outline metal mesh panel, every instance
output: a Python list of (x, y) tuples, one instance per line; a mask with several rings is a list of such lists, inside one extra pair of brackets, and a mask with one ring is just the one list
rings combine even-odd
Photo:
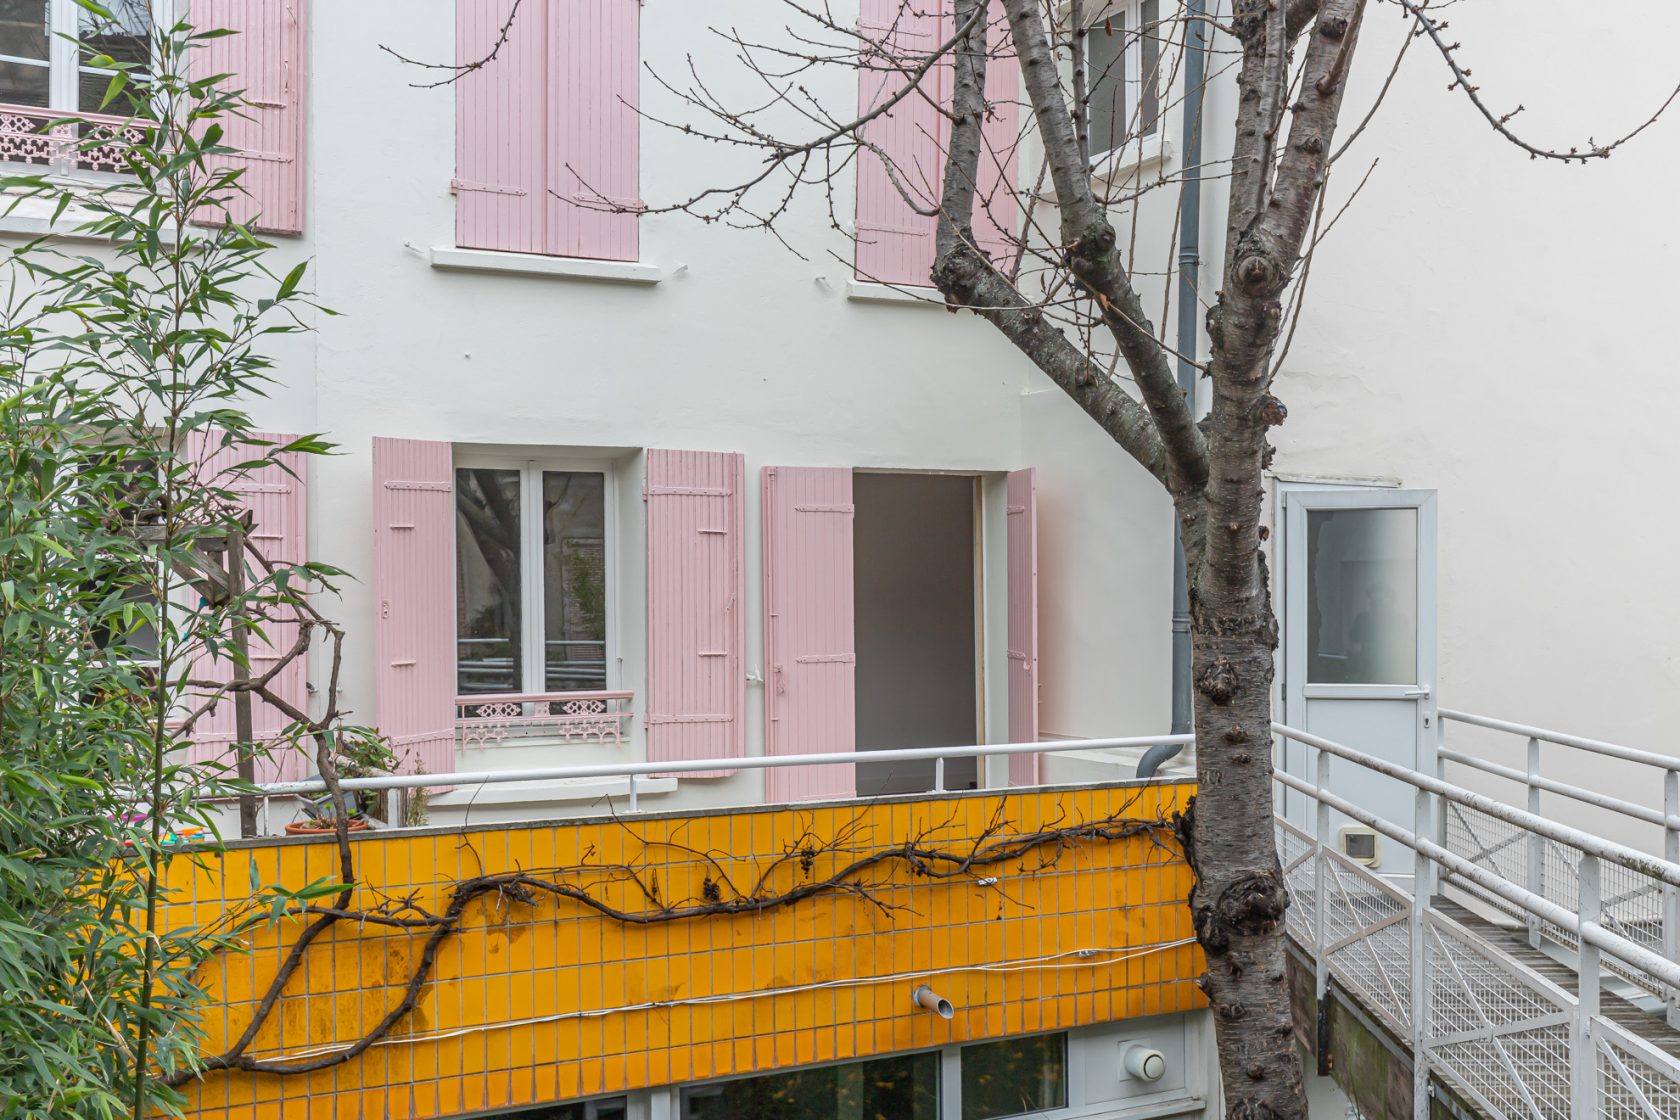
[(1569, 997), (1503, 954), (1439, 915), (1431, 915), (1426, 929), (1429, 999), (1426, 1046), (1435, 1066), (1496, 1115), (1558, 1117), (1569, 1116)]
[[(1455, 854), (1514, 883), (1523, 884), (1527, 882), (1527, 832), (1517, 826), (1462, 805), (1443, 802), (1446, 823), (1445, 846)], [(1521, 917), (1523, 912), (1505, 900), (1482, 890), (1461, 877), (1452, 876), (1449, 881), (1512, 917)]]
[(1592, 1032), (1596, 1052), (1598, 1091), (1597, 1116), (1612, 1120), (1667, 1120), (1680, 1115), (1680, 1062), (1632, 1037), (1610, 1023), (1595, 1020)]
[(1314, 896), (1315, 884), (1313, 854), (1314, 844), (1310, 838), (1279, 818), (1277, 822), (1277, 843), (1286, 885), (1292, 900), (1286, 914), (1287, 931), (1301, 945), (1310, 949), (1315, 943), (1314, 926)]
[(1336, 853), (1325, 854), (1326, 903), (1323, 942), (1332, 972), (1342, 985), (1402, 1034), (1409, 1029), (1410, 1015), (1409, 901), (1407, 896), (1384, 883), (1368, 871)]

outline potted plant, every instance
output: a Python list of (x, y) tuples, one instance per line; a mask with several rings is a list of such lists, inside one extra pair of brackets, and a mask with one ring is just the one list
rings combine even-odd
[[(364, 728), (341, 728), (335, 739), (336, 751), (330, 763), (338, 778), (358, 778), (390, 773), (395, 769), (396, 759), (385, 740), (374, 731)], [(332, 793), (302, 800), (303, 819), (286, 824), (285, 830), (288, 835), (317, 835), (336, 831), (338, 819)], [(388, 792), (367, 790), (353, 792), (345, 799), (348, 811), (347, 832), (368, 830), (374, 822), (383, 822)]]

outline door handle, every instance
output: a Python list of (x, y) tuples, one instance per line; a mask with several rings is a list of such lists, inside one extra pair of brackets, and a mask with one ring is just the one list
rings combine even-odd
[(1431, 687), (1426, 685), (1416, 688), (1406, 690), (1402, 695), (1406, 698), (1429, 698), (1432, 694)]

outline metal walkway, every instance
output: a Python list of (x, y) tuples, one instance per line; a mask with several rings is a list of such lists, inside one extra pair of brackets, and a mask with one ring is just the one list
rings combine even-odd
[[(1411, 1116), (1431, 1116), (1430, 1085), (1436, 1081), (1490, 1120), (1676, 1120), (1680, 1115), (1680, 965), (1674, 946), (1680, 933), (1680, 862), (1659, 858), (1450, 783), (1441, 776), (1450, 763), (1524, 783), (1527, 802), (1538, 810), (1540, 792), (1583, 801), (1660, 827), (1665, 853), (1680, 839), (1679, 761), (1459, 713), (1442, 713), (1460, 723), (1527, 737), (1528, 765), (1520, 771), (1440, 746), (1432, 775), (1398, 767), (1338, 743), (1278, 725), (1277, 736), (1309, 746), (1317, 782), (1280, 772), (1279, 785), (1306, 795), (1316, 807), (1312, 831), (1278, 820), (1279, 851), (1294, 901), (1287, 920), (1291, 937), (1315, 965), (1316, 994), (1324, 1000), (1332, 988), (1402, 1044), (1412, 1063)], [(1665, 808), (1651, 811), (1549, 778), (1540, 773), (1538, 744), (1545, 742), (1657, 767), (1664, 776)], [(1412, 786), (1417, 810), (1412, 828), (1381, 820), (1339, 797), (1327, 783), (1331, 757), (1356, 763)], [(1333, 822), (1358, 821), (1413, 853), (1411, 876), (1380, 875), (1336, 850)]]

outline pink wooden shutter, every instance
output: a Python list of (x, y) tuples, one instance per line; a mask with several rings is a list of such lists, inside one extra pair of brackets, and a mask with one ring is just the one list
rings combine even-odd
[(1000, 0), (992, 0), (988, 13), (986, 95), (990, 112), (983, 126), (983, 138), (974, 221), (977, 244), (1001, 268), (1009, 268), (1017, 251), (1014, 239), (1018, 226), (1019, 203), (1016, 192), (1017, 152), (1019, 141), (1020, 67)]
[(377, 438), (373, 442), (377, 703), (379, 726), (408, 770), (417, 767), (430, 774), (452, 773), (455, 768), (454, 704), (456, 677), (453, 565), (455, 514), (453, 497), (451, 445), (440, 442)]
[[(1007, 633), (1009, 741), (1016, 743), (1038, 742), (1038, 633), (1035, 469), (1029, 468), (1010, 473), (1007, 484)], [(1010, 756), (1010, 784), (1029, 785), (1039, 782), (1039, 755), (1027, 754)]]
[[(763, 474), (764, 565), (767, 753), (787, 755), (854, 751), (855, 747), (855, 645), (853, 611), (854, 583), (852, 472), (848, 469), (767, 467)], [(854, 766), (844, 765), (768, 769), (765, 789), (770, 802), (855, 796)]]
[[(224, 432), (207, 431), (188, 434), (188, 453), (202, 484), (231, 492), (242, 507), (252, 514), (251, 546), (275, 567), (293, 566), (307, 561), (307, 456), (296, 452), (280, 454), (274, 463), (236, 475), (232, 468), (260, 457), (264, 449), (241, 442), (223, 447)], [(192, 759), (230, 763), (229, 749), (236, 740), (235, 703), (229, 696), (194, 726)], [(289, 620), (264, 622), (263, 637), (250, 640), (250, 674), (254, 677), (267, 673), (298, 639), (298, 628), (289, 611), (281, 611)], [(312, 758), (298, 750), (276, 747), (269, 757), (256, 760), (255, 778), (259, 783), (300, 779), (313, 769)], [(307, 656), (288, 662), (271, 683), (275, 691), (293, 707), (308, 711)], [(272, 743), (292, 721), (278, 709), (253, 697), (252, 730), (256, 743)], [(199, 657), (191, 672), (198, 679), (227, 680), (233, 670), (228, 658)], [(281, 446), (296, 440), (294, 434), (250, 433), (253, 439)], [(264, 578), (267, 572), (254, 556), (248, 559), (249, 580)]]
[[(230, 88), (243, 90), (249, 103), (242, 116), (229, 115), (221, 119), (225, 145), (237, 149), (238, 154), (213, 158), (212, 165), (242, 169), (240, 183), (248, 193), (230, 204), (228, 215), (238, 222), (255, 222), (256, 229), (299, 234), (304, 223), (306, 130), (305, 90), (308, 54), (307, 0), (191, 0), (191, 19), (199, 29), (226, 28), (239, 33), (209, 40), (200, 48), (194, 70), (204, 74), (231, 74)], [(219, 214), (204, 220), (220, 222)]]
[[(619, 260), (638, 258), (639, 156), (639, 0), (566, 0), (566, 4), (522, 3), (497, 57), (457, 82), (457, 245), (473, 248)], [(488, 57), (506, 25), (515, 0), (457, 0), (457, 59), (463, 64)], [(615, 205), (631, 208), (623, 213), (601, 208)]]
[[(744, 754), (745, 677), (742, 665), (744, 642), (744, 459), (740, 454), (649, 450), (647, 470), (649, 665), (646, 703), (649, 759), (664, 760), (731, 757)], [(720, 770), (683, 776), (724, 776), (734, 771)]]
[[(547, 211), (546, 125), (549, 3), (523, 3), (496, 58), (456, 82), (456, 177), (452, 185), (456, 195), (457, 244), (462, 247), (533, 253), (547, 252), (544, 217)], [(458, 64), (486, 59), (494, 48), (517, 0), (456, 0), (456, 48)]]
[[(548, 90), (548, 254), (627, 261), (638, 260), (639, 154), (640, 0), (568, 0), (552, 7), (548, 55), (552, 59)], [(608, 205), (633, 208), (621, 211), (600, 208)]]
[[(950, 64), (940, 63), (919, 88), (862, 128), (861, 138), (888, 158), (866, 148), (858, 151), (855, 273), (860, 280), (911, 286), (928, 286), (935, 253), (936, 219), (916, 209), (932, 211), (938, 203), (950, 123), (934, 106), (949, 103)], [(859, 31), (868, 41), (883, 42), (894, 60), (904, 65), (939, 48), (950, 35), (951, 0), (862, 0)], [(907, 80), (901, 68), (867, 61), (859, 71), (859, 113), (868, 112), (904, 88)]]

